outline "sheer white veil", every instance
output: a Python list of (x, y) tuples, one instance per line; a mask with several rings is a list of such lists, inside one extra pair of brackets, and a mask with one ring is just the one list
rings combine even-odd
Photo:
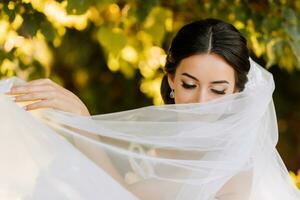
[(14, 84), (23, 84), (17, 77), (0, 81), (0, 118), (1, 122), (0, 131), (0, 199), (121, 199), (128, 200), (135, 199), (210, 200), (214, 199), (225, 200), (265, 200), (300, 199), (299, 192), (293, 184), (286, 168), (276, 149), (278, 138), (277, 121), (272, 96), (275, 87), (272, 74), (250, 59), (251, 65), (247, 83), (244, 91), (226, 96), (206, 103), (182, 104), (151, 106), (121, 112), (83, 117), (51, 109), (42, 110), (30, 113), (25, 111), (3, 94)]

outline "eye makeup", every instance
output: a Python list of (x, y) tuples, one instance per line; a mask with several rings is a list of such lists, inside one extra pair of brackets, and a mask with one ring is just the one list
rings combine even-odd
[(197, 86), (196, 85), (192, 84), (189, 84), (183, 81), (182, 82), (182, 87), (186, 89), (193, 89)]
[(223, 95), (227, 93), (225, 93), (225, 89), (223, 90), (221, 90), (211, 89), (211, 91), (217, 94)]
[[(193, 84), (189, 84), (183, 81), (182, 82), (182, 87), (186, 89), (193, 89), (197, 87), (197, 85)], [(220, 90), (222, 89), (209, 89), (214, 93), (220, 95), (222, 95), (227, 94), (225, 93), (226, 89)]]

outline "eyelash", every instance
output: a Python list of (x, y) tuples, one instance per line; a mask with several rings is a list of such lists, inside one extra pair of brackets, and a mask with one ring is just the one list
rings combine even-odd
[(226, 94), (225, 91), (225, 90), (220, 91), (212, 89), (211, 89), (214, 93), (222, 95)]
[[(186, 89), (193, 89), (197, 86), (195, 85), (191, 85), (187, 84), (184, 82), (182, 82), (182, 87)], [(225, 91), (225, 90), (220, 91), (218, 90), (212, 89), (210, 90), (217, 94), (222, 95), (226, 94)]]
[(193, 85), (187, 84), (184, 82), (182, 82), (182, 84), (183, 88), (188, 89), (192, 89), (196, 87), (196, 85)]

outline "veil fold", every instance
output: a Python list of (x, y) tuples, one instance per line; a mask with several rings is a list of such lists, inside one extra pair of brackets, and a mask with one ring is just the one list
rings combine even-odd
[(131, 199), (194, 200), (265, 200), (300, 199), (300, 195), (290, 178), (287, 170), (275, 147), (278, 141), (278, 130), (275, 110), (272, 97), (275, 87), (272, 75), (250, 58), (251, 65), (247, 83), (244, 91), (228, 95), (206, 103), (178, 104), (145, 107), (132, 110), (86, 117), (51, 109), (27, 112), (3, 94), (16, 84), (24, 84), (25, 82), (15, 77), (0, 81), (0, 119), (2, 123), (0, 129), (0, 199), (114, 199), (133, 200)]

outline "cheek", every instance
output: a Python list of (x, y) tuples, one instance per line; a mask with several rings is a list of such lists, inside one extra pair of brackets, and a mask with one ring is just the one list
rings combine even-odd
[(226, 93), (229, 94), (231, 94), (239, 91), (235, 91), (235, 87), (234, 84), (231, 84), (230, 87), (229, 86)]
[(182, 87), (181, 84), (177, 84), (179, 85), (175, 85), (175, 103), (188, 103), (193, 101), (195, 97), (195, 90), (188, 90)]

